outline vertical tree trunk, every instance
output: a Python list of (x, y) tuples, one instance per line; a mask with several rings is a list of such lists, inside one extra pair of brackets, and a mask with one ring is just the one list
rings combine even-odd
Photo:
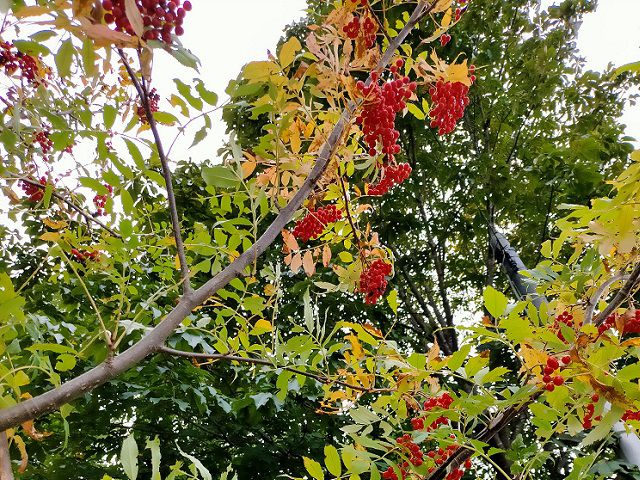
[(14, 478), (12, 470), (11, 461), (9, 451), (9, 444), (8, 444), (6, 431), (0, 432), (0, 480), (13, 480)]

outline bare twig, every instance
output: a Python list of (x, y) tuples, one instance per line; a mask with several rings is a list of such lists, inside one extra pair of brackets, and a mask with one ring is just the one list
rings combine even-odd
[(175, 240), (183, 283), (183, 292), (186, 296), (192, 293), (192, 289), (189, 276), (189, 269), (186, 258), (178, 214), (176, 201), (172, 183), (172, 178), (168, 159), (165, 154), (164, 149), (150, 105), (148, 92), (145, 84), (140, 82), (129, 64), (125, 55), (122, 49), (118, 49), (118, 52), (130, 78), (135, 87), (143, 107), (145, 111), (145, 115), (153, 135), (155, 144), (162, 167), (162, 172), (164, 179), (172, 226), (173, 234)]
[[(100, 364), (54, 389), (10, 407), (0, 410), (0, 430), (6, 429), (56, 409), (116, 377), (141, 361), (149, 355), (158, 351), (179, 324), (197, 307), (235, 278), (241, 275), (245, 268), (253, 263), (275, 240), (311, 192), (323, 174), (358, 105), (350, 101), (322, 147), (312, 170), (300, 188), (256, 242), (224, 269), (191, 294), (182, 296), (178, 303), (159, 324), (149, 331), (142, 339), (120, 354)], [(427, 15), (436, 3), (430, 4), (420, 0), (402, 31), (394, 38), (376, 66), (376, 72), (388, 64), (397, 49), (417, 23)]]
[(585, 313), (584, 324), (591, 324), (593, 320), (595, 309), (602, 296), (607, 289), (613, 284), (619, 281), (624, 281), (628, 280), (630, 276), (625, 274), (618, 274), (604, 282), (596, 291), (590, 299), (588, 300), (586, 312)]
[[(112, 235), (117, 238), (121, 238), (121, 236), (92, 215), (84, 210), (68, 199), (52, 190), (51, 196), (65, 203), (75, 211), (89, 221), (94, 223), (110, 233)], [(47, 185), (42, 185), (41, 183), (25, 177), (15, 176), (9, 176), (8, 178), (26, 183), (35, 186), (44, 190)]]

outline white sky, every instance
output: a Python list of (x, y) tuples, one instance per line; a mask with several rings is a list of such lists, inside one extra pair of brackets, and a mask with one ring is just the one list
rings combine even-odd
[[(305, 0), (227, 0), (205, 1), (193, 0), (194, 8), (188, 15), (185, 22), (186, 32), (182, 40), (202, 61), (202, 76), (208, 88), (224, 98), (224, 91), (229, 80), (235, 78), (244, 64), (250, 61), (264, 59), (268, 48), (274, 50), (285, 26), (304, 16)], [(603, 70), (610, 61), (616, 66), (640, 60), (640, 0), (600, 0), (598, 10), (593, 14), (587, 15), (581, 29), (578, 45), (587, 62), (588, 69)], [(199, 125), (194, 127), (183, 142), (179, 142), (174, 152), (183, 152), (194, 158), (215, 158), (215, 152), (225, 141), (224, 128), (218, 115), (210, 136), (200, 145), (191, 150), (186, 151)], [(173, 91), (173, 72), (185, 72), (169, 55), (159, 54), (155, 62), (155, 84), (161, 94)], [(628, 126), (627, 135), (640, 138), (640, 105), (628, 109), (622, 120)], [(544, 7), (558, 2), (558, 0), (541, 0)], [(186, 82), (196, 76), (194, 72), (182, 78)]]

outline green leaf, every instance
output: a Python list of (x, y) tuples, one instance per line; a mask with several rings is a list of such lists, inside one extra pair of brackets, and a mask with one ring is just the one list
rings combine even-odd
[(56, 370), (62, 372), (72, 370), (76, 365), (76, 356), (65, 353), (58, 356), (57, 361), (55, 367)]
[(325, 459), (325, 464), (328, 470), (332, 475), (336, 477), (340, 477), (342, 471), (341, 464), (340, 456), (336, 448), (332, 445), (327, 445), (324, 447)]
[(27, 54), (34, 56), (42, 55), (43, 56), (50, 54), (50, 50), (44, 45), (38, 42), (29, 41), (25, 40), (14, 40), (13, 45), (20, 51)]
[(177, 46), (176, 48), (171, 50), (171, 55), (182, 64), (197, 71), (200, 64), (200, 60), (189, 50), (181, 46)]
[(388, 294), (387, 298), (387, 302), (394, 313), (395, 314), (397, 315), (398, 299), (398, 293), (396, 289), (394, 289)]
[(625, 72), (633, 72), (637, 73), (640, 72), (640, 61), (637, 62), (629, 63), (621, 66), (616, 69), (613, 73), (613, 79), (614, 79), (621, 74)]
[(581, 446), (584, 447), (588, 446), (606, 437), (610, 432), (614, 424), (619, 421), (624, 411), (621, 407), (613, 405), (609, 412), (604, 415), (602, 419), (593, 430), (590, 431), (581, 442)]
[(218, 101), (218, 95), (214, 92), (207, 90), (204, 85), (204, 82), (198, 79), (197, 83), (195, 87), (196, 90), (204, 101), (210, 105), (215, 106)]
[(123, 442), (120, 457), (120, 461), (126, 474), (130, 480), (136, 480), (138, 473), (138, 447), (133, 434), (130, 434)]
[(153, 115), (155, 120), (159, 123), (165, 125), (171, 126), (179, 122), (178, 118), (174, 115), (168, 112), (157, 111), (153, 113)]
[(193, 96), (191, 92), (191, 87), (187, 85), (179, 79), (175, 78), (174, 81), (181, 96), (193, 107), (200, 111), (201, 111), (203, 107), (203, 103), (202, 99)]
[(300, 51), (302, 47), (299, 40), (296, 37), (292, 36), (284, 43), (280, 51), (279, 58), (280, 64), (283, 69), (289, 66), (294, 61), (296, 54)]
[(420, 120), (424, 120), (425, 118), (425, 113), (420, 110), (415, 104), (411, 103), (410, 102), (407, 106), (408, 110), (416, 119)]
[(93, 76), (96, 72), (96, 66), (95, 64), (96, 56), (94, 48), (93, 43), (88, 37), (83, 42), (81, 52), (82, 60), (85, 72), (89, 76)]
[(307, 471), (314, 479), (319, 480), (324, 480), (324, 473), (321, 466), (318, 462), (307, 457), (303, 457), (304, 466)]
[(487, 286), (483, 293), (484, 305), (488, 312), (494, 317), (499, 317), (505, 312), (507, 305), (507, 298), (500, 292), (491, 286)]
[(110, 104), (105, 104), (103, 111), (103, 115), (104, 125), (106, 129), (111, 129), (115, 122), (117, 115), (117, 110), (114, 106)]
[(182, 455), (193, 463), (201, 476), (202, 476), (203, 480), (212, 480), (212, 476), (208, 469), (195, 457), (191, 455), (186, 453), (178, 446), (178, 449), (181, 454)]
[(88, 177), (81, 177), (79, 180), (80, 184), (95, 191), (98, 195), (105, 195), (109, 193), (107, 189), (103, 183), (99, 180)]
[(64, 41), (58, 51), (55, 55), (55, 61), (59, 76), (64, 77), (68, 76), (71, 72), (71, 66), (75, 49), (71, 39), (67, 39), (69, 40)]
[(161, 480), (160, 469), (161, 454), (160, 447), (160, 441), (157, 435), (153, 440), (147, 440), (146, 444), (146, 448), (151, 450), (151, 454), (152, 460), (151, 459), (152, 469), (152, 473), (151, 480)]
[(222, 188), (233, 188), (239, 186), (240, 180), (234, 170), (227, 166), (218, 165), (211, 167), (204, 167), (202, 171), (202, 177), (207, 185)]

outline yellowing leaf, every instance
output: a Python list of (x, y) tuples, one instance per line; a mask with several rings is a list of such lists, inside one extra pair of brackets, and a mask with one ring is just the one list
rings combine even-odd
[(261, 335), (265, 333), (269, 332), (273, 330), (273, 326), (272, 325), (268, 320), (264, 319), (260, 319), (255, 323), (254, 327), (251, 331), (250, 333), (254, 335)]
[(61, 234), (57, 232), (46, 232), (39, 237), (42, 241), (56, 242), (60, 240)]
[(297, 253), (292, 257), (290, 265), (289, 265), (291, 269), (294, 273), (297, 273), (302, 265), (302, 257), (300, 253)]
[(43, 440), (46, 437), (51, 435), (51, 432), (38, 432), (35, 428), (33, 420), (29, 420), (21, 424), (21, 425), (27, 435), (34, 440), (39, 441)]
[(55, 230), (59, 230), (67, 226), (67, 223), (64, 221), (57, 221), (49, 218), (45, 218), (44, 220), (43, 218), (43, 223), (50, 228)]
[(283, 229), (281, 232), (285, 245), (289, 250), (293, 251), (297, 251), (299, 250), (299, 246), (297, 242), (297, 241), (293, 235), (289, 230)]
[(324, 473), (321, 466), (318, 462), (311, 459), (307, 457), (303, 457), (304, 466), (307, 471), (315, 480), (324, 480)]
[(52, 10), (45, 6), (26, 6), (14, 12), (15, 17), (19, 19), (24, 18), (43, 15), (48, 13)]
[(293, 62), (298, 51), (300, 51), (302, 47), (299, 41), (296, 37), (292, 36), (282, 47), (280, 51), (279, 58), (280, 64), (283, 69), (289, 66)]
[(17, 435), (13, 435), (12, 439), (15, 445), (18, 449), (20, 453), (21, 457), (21, 462), (17, 472), (24, 473), (28, 465), (28, 456), (25, 443), (23, 439)]
[(73, 0), (72, 5), (72, 11), (74, 16), (88, 16), (91, 12), (94, 3), (93, 0)]
[(444, 15), (442, 19), (441, 24), (442, 28), (446, 29), (451, 25), (452, 17), (452, 10), (453, 9), (449, 8)]
[(471, 86), (471, 81), (470, 79), (466, 59), (462, 63), (458, 64), (451, 64), (445, 67), (443, 74), (445, 80), (453, 83), (458, 82), (462, 83), (467, 86)]

